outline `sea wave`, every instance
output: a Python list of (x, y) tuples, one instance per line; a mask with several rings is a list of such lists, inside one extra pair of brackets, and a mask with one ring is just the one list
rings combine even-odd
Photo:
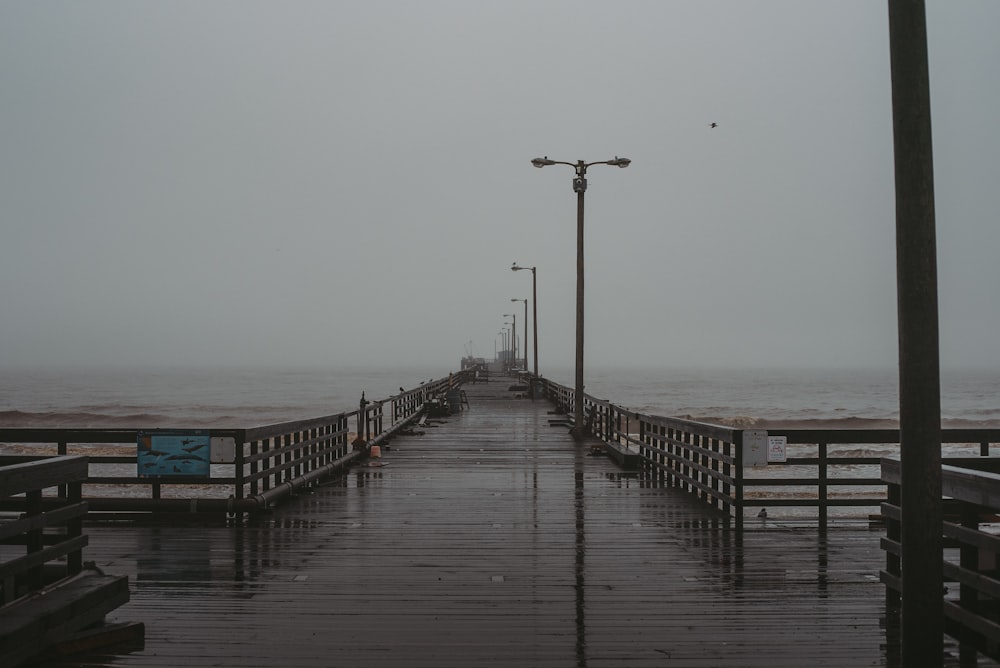
[[(244, 428), (264, 424), (270, 424), (303, 418), (302, 414), (288, 415), (278, 410), (269, 415), (260, 407), (251, 411), (252, 417), (242, 412), (222, 412), (187, 410), (182, 413), (102, 411), (95, 410), (48, 411), (0, 410), (0, 428), (84, 428), (139, 429), (163, 427), (206, 428)], [(897, 419), (854, 416), (776, 419), (744, 415), (705, 415), (686, 414), (671, 416), (675, 418), (741, 429), (893, 429), (900, 427)], [(1000, 428), (1000, 419), (946, 418), (941, 421), (944, 428)]]
[[(856, 416), (776, 419), (742, 415), (734, 416), (688, 415), (675, 416), (676, 418), (742, 429), (826, 429), (830, 430), (849, 429), (899, 429), (899, 420), (895, 418), (863, 417)], [(942, 418), (942, 427), (948, 429), (1000, 429), (1000, 419)]]
[[(9, 410), (0, 412), (0, 428), (92, 428), (135, 429), (174, 425), (179, 422), (175, 416), (147, 412), (117, 415), (79, 411), (64, 412), (56, 411), (30, 411)], [(193, 419), (184, 421), (185, 426), (207, 426), (211, 423), (219, 423), (219, 417), (209, 419)]]
[(742, 429), (765, 429), (769, 428), (802, 429), (865, 429), (898, 428), (898, 421), (893, 419), (850, 416), (832, 418), (828, 417), (776, 419), (742, 415), (731, 416), (705, 415), (688, 415), (674, 416), (681, 419)]

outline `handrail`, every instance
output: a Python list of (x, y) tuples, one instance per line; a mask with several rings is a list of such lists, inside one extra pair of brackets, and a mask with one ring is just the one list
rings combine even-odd
[[(65, 569), (61, 572), (61, 577), (70, 577), (82, 571), (82, 549), (87, 543), (87, 536), (82, 533), (82, 520), (87, 512), (87, 504), (81, 500), (81, 485), (87, 476), (87, 458), (78, 456), (72, 457), (63, 456), (28, 462), (16, 457), (14, 462), (0, 456), (0, 499), (11, 502), (23, 514), (17, 519), (0, 525), (0, 542), (22, 542), (26, 546), (24, 555), (0, 561), (0, 606), (6, 605), (29, 593), (41, 590), (47, 584), (43, 570), (49, 565), (58, 566), (60, 560), (65, 559)], [(69, 490), (57, 507), (47, 512), (42, 509), (42, 491), (63, 485)], [(45, 529), (55, 529), (57, 533), (48, 533)]]
[[(212, 437), (232, 440), (233, 460), (211, 464), (210, 476), (145, 477), (138, 475), (136, 445), (140, 432), (172, 431), (167, 429), (52, 429), (0, 428), (0, 443), (14, 443), (38, 446), (32, 454), (18, 458), (24, 461), (63, 456), (78, 445), (108, 445), (108, 451), (88, 455), (91, 474), (85, 474), (86, 492), (91, 512), (204, 512), (237, 515), (265, 510), (281, 498), (307, 486), (367, 455), (369, 446), (380, 443), (421, 414), (426, 402), (471, 379), (477, 368), (471, 367), (390, 397), (361, 404), (354, 410), (325, 416), (248, 428), (203, 430)], [(93, 485), (124, 485), (137, 489), (148, 488), (148, 496), (102, 494)], [(132, 473), (98, 473), (96, 467), (119, 466), (133, 464)], [(66, 490), (62, 488), (57, 496), (39, 500), (46, 509), (64, 502)], [(17, 501), (0, 497), (0, 510), (17, 506)], [(196, 484), (200, 491), (195, 495), (186, 490)], [(74, 448), (74, 452), (93, 452), (92, 448)], [(349, 433), (358, 434), (349, 442)]]
[[(899, 429), (805, 429), (767, 428), (767, 436), (785, 436), (789, 454), (785, 462), (769, 462), (766, 471), (754, 468), (745, 462), (744, 437), (749, 430), (677, 418), (642, 414), (587, 395), (584, 399), (585, 432), (607, 444), (634, 450), (640, 459), (640, 474), (658, 479), (662, 484), (679, 487), (735, 517), (737, 526), (742, 528), (745, 510), (766, 507), (815, 508), (818, 522), (825, 527), (832, 507), (877, 507), (886, 497), (886, 486), (879, 478), (876, 470), (882, 455), (859, 456), (849, 451), (851, 445), (883, 445), (889, 452), (899, 452)], [(978, 428), (942, 429), (942, 443), (951, 447), (977, 448), (980, 456), (989, 454), (991, 445), (1000, 444), (1000, 429)], [(572, 425), (573, 389), (545, 379), (538, 379), (546, 397), (566, 410), (566, 419)], [(858, 475), (857, 467), (872, 467), (872, 475)]]
[[(959, 641), (962, 664), (975, 665), (977, 652), (1000, 660), (1000, 627), (995, 614), (995, 602), (1000, 596), (1000, 562), (1000, 537), (986, 527), (995, 523), (1000, 510), (1000, 458), (949, 458), (942, 458), (942, 531), (947, 549), (942, 556), (943, 564), (942, 600), (945, 632)], [(882, 478), (888, 486), (888, 498), (882, 505), (882, 513), (886, 518), (886, 535), (880, 542), (886, 557), (886, 566), (880, 573), (880, 579), (886, 588), (886, 604), (890, 611), (899, 612), (905, 573), (902, 568), (901, 523), (902, 518), (901, 499), (902, 470), (900, 456), (885, 457), (881, 464)]]
[[(209, 429), (212, 436), (232, 439), (236, 459), (228, 464), (212, 464), (211, 478), (153, 478), (116, 474), (99, 474), (93, 467), (136, 463), (135, 449), (115, 452), (114, 447), (135, 444), (139, 429), (0, 429), (0, 443), (55, 443), (57, 455), (64, 455), (76, 444), (109, 444), (112, 452), (90, 455), (91, 471), (86, 488), (92, 511), (158, 510), (188, 512), (242, 513), (258, 511), (273, 503), (275, 496), (286, 493), (355, 461), (355, 440), (368, 446), (420, 415), (426, 402), (472, 379), (476, 368), (469, 368), (385, 399), (370, 402), (354, 410), (321, 417), (242, 429)], [(885, 486), (874, 471), (871, 476), (857, 475), (856, 467), (879, 465), (879, 455), (863, 456), (843, 450), (853, 445), (885, 444), (887, 452), (898, 451), (898, 429), (768, 429), (768, 434), (787, 438), (788, 461), (769, 464), (766, 474), (744, 463), (744, 429), (665, 416), (643, 414), (585, 394), (585, 432), (638, 461), (639, 474), (682, 489), (735, 518), (741, 527), (744, 513), (765, 506), (814, 509), (821, 524), (826, 524), (830, 507), (876, 507), (885, 497)], [(989, 454), (991, 444), (1000, 443), (1000, 429), (945, 429), (942, 442), (978, 444), (979, 454)], [(574, 390), (544, 378), (532, 379), (540, 394), (564, 410), (566, 421), (573, 423)], [(101, 495), (89, 485), (127, 485), (150, 490), (146, 498)], [(189, 494), (186, 485), (211, 486), (212, 493)]]

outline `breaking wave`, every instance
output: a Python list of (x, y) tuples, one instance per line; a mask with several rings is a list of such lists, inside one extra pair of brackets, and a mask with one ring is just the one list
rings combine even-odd
[[(115, 415), (110, 414), (81, 411), (68, 412), (50, 411), (35, 412), (14, 410), (0, 411), (0, 427), (7, 428), (83, 428), (138, 429), (162, 426), (175, 426), (178, 421), (176, 416), (146, 412)], [(215, 416), (210, 418), (184, 418), (183, 424), (193, 426), (218, 426), (223, 423), (233, 426), (233, 419), (225, 416)]]

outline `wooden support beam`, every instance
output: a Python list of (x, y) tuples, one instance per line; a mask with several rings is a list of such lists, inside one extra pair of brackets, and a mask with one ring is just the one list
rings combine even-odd
[(933, 172), (926, 22), (924, 0), (888, 0), (895, 170), (898, 323), (899, 331), (900, 433), (902, 468), (901, 502), (902, 512), (902, 663), (907, 666), (939, 666), (943, 650), (941, 502), (941, 435), (939, 350)]

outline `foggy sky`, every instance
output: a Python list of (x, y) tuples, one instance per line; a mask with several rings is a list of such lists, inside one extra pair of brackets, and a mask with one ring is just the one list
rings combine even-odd
[[(632, 158), (630, 168), (591, 167), (586, 203), (586, 360), (596, 366), (893, 367), (897, 359), (893, 171), (887, 9), (880, 1), (530, 1), (46, 2), (0, 2), (0, 365), (392, 365), (416, 362), (453, 369), (466, 351), (492, 358), (506, 312), (523, 327), (523, 305), (509, 299), (531, 297), (531, 272), (510, 272), (511, 262), (538, 267), (540, 369), (573, 365), (577, 203), (568, 166), (533, 169), (531, 157), (569, 161)], [(937, 210), (941, 359), (943, 367), (1000, 366), (998, 174), (1000, 99), (1000, 2), (947, 1), (927, 3)]]

